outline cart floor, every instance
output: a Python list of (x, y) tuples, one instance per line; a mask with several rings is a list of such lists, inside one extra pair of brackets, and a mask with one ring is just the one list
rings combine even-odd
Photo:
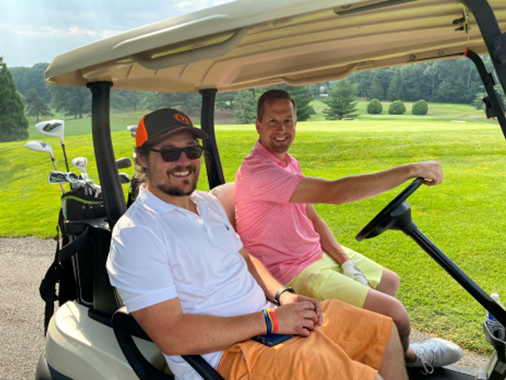
[(409, 367), (407, 368), (409, 380), (470, 380), (474, 380), (477, 372), (472, 370), (467, 369), (453, 366), (449, 366), (442, 368), (435, 368), (433, 373), (430, 375), (423, 375), (419, 368), (415, 368)]

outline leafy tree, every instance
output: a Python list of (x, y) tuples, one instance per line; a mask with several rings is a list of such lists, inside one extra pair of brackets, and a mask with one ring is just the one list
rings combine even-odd
[(220, 93), (219, 91), (216, 95), (216, 104), (215, 108), (217, 109), (224, 110), (233, 110), (234, 106), (234, 104), (235, 92), (226, 92)]
[(483, 96), (484, 97), (488, 95), (485, 93), (478, 93), (475, 98), (472, 104), (472, 106), (476, 108), (478, 110), (484, 110), (484, 106), (482, 100)]
[(47, 63), (38, 63), (30, 68), (28, 67), (14, 67), (10, 69), (16, 86), (21, 94), (26, 97), (28, 93), (31, 89), (35, 88), (37, 94), (46, 104), (50, 103), (52, 96), (49, 89), (49, 85), (44, 82), (44, 74), (49, 64)]
[(176, 108), (190, 116), (195, 111), (200, 111), (202, 100), (200, 94), (194, 93), (147, 93), (144, 99), (141, 103), (141, 108), (153, 110), (165, 107)]
[(422, 99), (413, 104), (412, 109), (412, 114), (415, 115), (426, 115), (428, 112), (428, 105), (426, 101)]
[(345, 79), (333, 83), (328, 89), (329, 96), (327, 98), (322, 100), (329, 108), (324, 109), (323, 112), (327, 120), (341, 120), (345, 118), (354, 118), (357, 116), (356, 111), (356, 99), (355, 95), (356, 91), (356, 87), (352, 85)]
[(56, 112), (64, 111), (66, 116), (74, 116), (74, 118), (82, 118), (82, 115), (91, 111), (91, 92), (89, 89), (81, 87), (65, 86), (55, 86), (53, 85), (49, 87), (53, 97), (52, 100), (52, 105)]
[(396, 99), (400, 99), (402, 98), (404, 93), (402, 85), (401, 74), (400, 69), (396, 68), (394, 73), (389, 87), (387, 93), (387, 99), (392, 101)]
[(25, 99), (27, 113), (25, 114), (28, 116), (36, 117), (39, 123), (39, 116), (53, 116), (48, 106), (38, 95), (36, 89), (29, 90)]
[(367, 110), (368, 114), (381, 114), (383, 107), (381, 103), (378, 99), (375, 98), (370, 101), (367, 107)]
[(24, 140), (28, 138), (28, 122), (24, 114), (24, 104), (17, 90), (10, 72), (7, 68), (7, 64), (2, 64), (0, 72), (0, 142), (19, 141)]
[(372, 99), (376, 98), (376, 99), (380, 100), (384, 98), (384, 92), (383, 88), (380, 83), (377, 75), (375, 75), (369, 88), (367, 91), (367, 97), (368, 99)]
[(401, 100), (396, 100), (390, 104), (388, 111), (389, 114), (403, 114), (406, 112), (406, 108), (404, 104)]
[(113, 89), (111, 92), (111, 108), (120, 110), (131, 111), (137, 111), (138, 108), (142, 100), (143, 94), (144, 93), (136, 91), (116, 90)]
[(256, 118), (256, 114), (257, 98), (254, 89), (246, 89), (237, 91), (234, 100), (234, 104), (233, 113), (236, 118), (236, 121), (240, 124), (250, 124), (255, 122)]
[(294, 100), (296, 104), (297, 114), (297, 121), (305, 121), (310, 119), (311, 115), (316, 113), (314, 109), (310, 104), (310, 103), (314, 98), (313, 92), (310, 86), (298, 86), (296, 87), (285, 84), (282, 84), (277, 88), (287, 91)]

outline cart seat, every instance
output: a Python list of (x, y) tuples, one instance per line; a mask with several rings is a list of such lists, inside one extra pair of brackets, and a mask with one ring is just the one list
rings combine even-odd
[(218, 186), (210, 190), (209, 193), (215, 196), (220, 202), (225, 210), (225, 211), (232, 226), (236, 229), (235, 211), (235, 207), (234, 203), (235, 199), (235, 182), (230, 182)]

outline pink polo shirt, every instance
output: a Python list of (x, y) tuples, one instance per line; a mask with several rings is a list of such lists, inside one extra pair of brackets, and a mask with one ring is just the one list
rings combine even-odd
[(288, 153), (285, 157), (285, 163), (281, 161), (267, 150), (257, 141), (254, 148), (243, 161), (236, 175), (235, 186), (235, 210), (237, 229), (243, 243), (248, 252), (260, 260), (274, 277), (282, 284), (287, 283), (309, 265), (319, 260), (322, 256), (322, 249), (320, 243), (320, 236), (315, 232), (313, 224), (306, 214), (305, 204), (288, 203), (290, 198), (303, 176), (299, 163)]

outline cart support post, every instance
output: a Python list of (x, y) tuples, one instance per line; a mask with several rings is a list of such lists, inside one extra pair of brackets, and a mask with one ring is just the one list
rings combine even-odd
[(92, 93), (92, 133), (94, 149), (99, 177), (104, 199), (104, 204), (109, 225), (111, 230), (126, 210), (126, 204), (122, 187), (120, 181), (112, 143), (110, 125), (110, 90), (113, 82), (101, 81), (86, 84)]
[(492, 9), (486, 0), (457, 0), (468, 8), (474, 16), (478, 24), (485, 43), (490, 54), (491, 59), (502, 87), (506, 92), (506, 34), (502, 34), (499, 25)]
[(209, 138), (203, 141), (209, 186), (212, 189), (217, 186), (225, 183), (225, 180), (222, 168), (215, 135), (214, 120), (215, 96), (216, 98), (217, 89), (207, 89), (199, 91), (202, 97), (201, 128), (208, 134)]

